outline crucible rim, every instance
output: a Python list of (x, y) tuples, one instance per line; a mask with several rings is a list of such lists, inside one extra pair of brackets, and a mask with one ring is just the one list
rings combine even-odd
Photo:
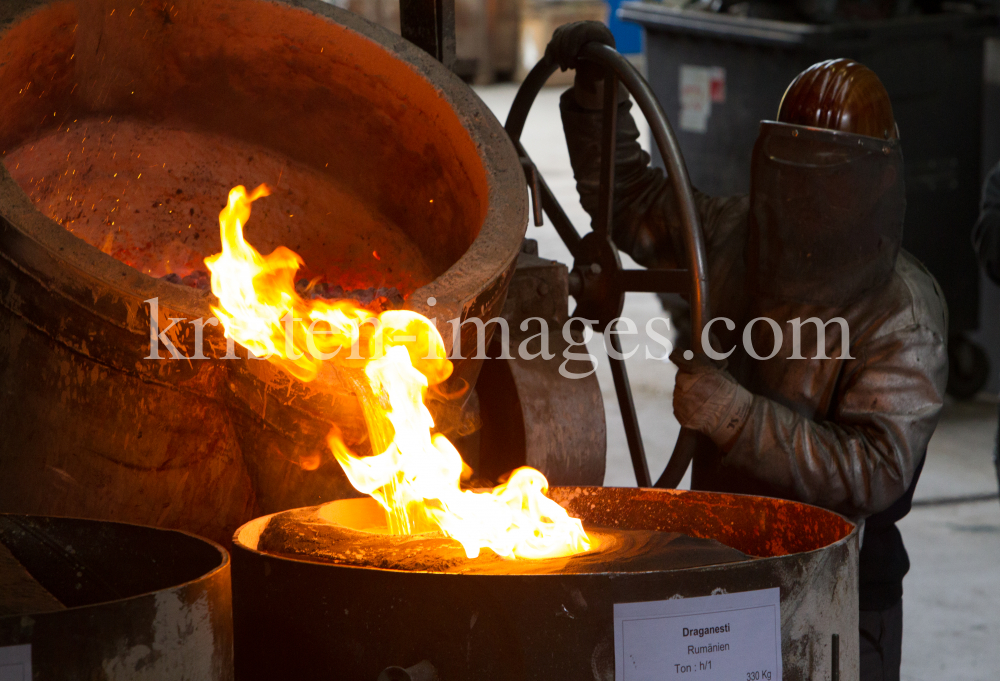
[[(528, 225), (527, 189), (517, 154), (504, 129), (483, 101), (457, 76), (419, 48), (394, 33), (344, 9), (316, 0), (251, 0), (265, 4), (278, 5), (290, 12), (305, 12), (339, 26), (374, 45), (405, 64), (447, 103), (474, 145), (487, 180), (486, 214), (469, 248), (438, 277), (412, 292), (405, 308), (439, 319), (438, 328), (444, 328), (448, 319), (467, 316), (474, 300), (507, 273), (517, 256)], [(90, 280), (124, 297), (142, 300), (157, 297), (162, 307), (195, 317), (211, 317), (209, 306), (214, 297), (202, 295), (201, 291), (148, 276), (81, 240), (40, 211), (0, 163), (0, 219), (44, 250), (48, 257), (73, 272), (62, 272), (60, 278), (69, 276), (80, 282)], [(60, 0), (24, 0), (0, 9), (0, 39), (15, 24), (44, 7), (60, 4)], [(83, 296), (74, 299), (86, 307), (92, 307)], [(450, 351), (452, 340), (449, 334), (442, 334)], [(432, 307), (425, 302), (432, 297), (438, 302)]]

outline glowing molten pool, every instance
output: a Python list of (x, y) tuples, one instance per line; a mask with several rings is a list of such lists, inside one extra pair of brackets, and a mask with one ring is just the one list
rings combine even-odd
[(295, 291), (295, 274), (303, 262), (299, 255), (281, 246), (265, 257), (244, 240), (243, 233), (253, 201), (270, 193), (263, 184), (248, 196), (243, 186), (234, 188), (220, 216), (222, 252), (206, 259), (218, 305), (211, 307), (230, 337), (261, 358), (267, 358), (300, 381), (322, 380), (331, 370), (349, 376), (362, 402), (373, 455), (360, 457), (349, 451), (336, 429), (327, 438), (332, 451), (354, 487), (376, 499), (387, 512), (387, 524), (392, 534), (411, 534), (438, 530), (460, 542), (471, 559), (485, 547), (504, 557), (535, 558), (566, 556), (589, 550), (590, 541), (579, 520), (545, 495), (549, 483), (539, 471), (524, 466), (514, 471), (507, 482), (486, 493), (460, 489), (465, 462), (445, 436), (431, 433), (435, 423), (423, 400), (428, 387), (445, 381), (453, 370), (441, 336), (431, 321), (413, 311), (391, 310), (377, 314), (347, 301), (306, 300)]

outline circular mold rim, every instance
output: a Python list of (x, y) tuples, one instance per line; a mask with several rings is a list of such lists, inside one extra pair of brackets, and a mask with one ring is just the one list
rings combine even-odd
[[(575, 499), (581, 499), (581, 508), (587, 508), (594, 496), (612, 497), (624, 495), (638, 502), (651, 501), (662, 504), (665, 508), (687, 496), (694, 504), (690, 510), (700, 510), (705, 506), (715, 503), (739, 513), (747, 507), (755, 507), (777, 527), (782, 521), (781, 515), (786, 513), (805, 518), (801, 532), (807, 522), (827, 522), (836, 539), (815, 542), (796, 551), (786, 550), (778, 544), (766, 555), (752, 554), (718, 536), (684, 527), (675, 527), (661, 530), (682, 532), (694, 537), (713, 539), (748, 554), (748, 561), (666, 570), (662, 573), (711, 570), (718, 569), (729, 570), (741, 564), (766, 562), (779, 563), (790, 558), (832, 550), (846, 545), (858, 536), (860, 527), (841, 515), (813, 505), (782, 499), (734, 494), (681, 490), (591, 487), (554, 487), (549, 490), (550, 496), (566, 508)], [(450, 575), (446, 572), (401, 570), (372, 566), (342, 565), (295, 556), (272, 553), (258, 549), (260, 537), (272, 518), (290, 511), (283, 511), (253, 519), (237, 529), (232, 538), (233, 547), (271, 560), (320, 565), (349, 570), (368, 570), (435, 575)], [(533, 578), (560, 578), (560, 573), (532, 575)], [(523, 576), (512, 573), (485, 576), (496, 578)], [(640, 527), (629, 526), (630, 529), (655, 529), (642, 522)], [(583, 571), (572, 575), (604, 574)], [(799, 539), (810, 540), (810, 535), (802, 535)], [(614, 500), (603, 510), (611, 510)], [(651, 521), (650, 516), (644, 516), (642, 520)], [(578, 512), (575, 517), (586, 516)]]

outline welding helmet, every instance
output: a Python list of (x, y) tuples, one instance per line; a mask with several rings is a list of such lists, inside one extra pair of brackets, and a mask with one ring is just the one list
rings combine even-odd
[(800, 74), (790, 85), (780, 104), (777, 121), (763, 121), (752, 155), (749, 238), (747, 249), (749, 275), (756, 290), (762, 296), (823, 305), (842, 305), (887, 281), (894, 269), (903, 234), (905, 203), (902, 156), (889, 96), (873, 71), (855, 62), (843, 59), (818, 63)]

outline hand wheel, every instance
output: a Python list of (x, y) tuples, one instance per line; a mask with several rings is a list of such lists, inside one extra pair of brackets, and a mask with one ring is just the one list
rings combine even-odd
[[(702, 353), (701, 339), (709, 308), (705, 247), (690, 182), (678, 143), (664, 112), (648, 84), (624, 57), (612, 48), (598, 43), (589, 43), (582, 48), (579, 57), (603, 68), (605, 72), (599, 207), (591, 232), (581, 237), (565, 214), (547, 185), (537, 172), (519, 141), (530, 108), (543, 85), (557, 68), (556, 64), (544, 58), (531, 70), (515, 97), (505, 127), (521, 158), (532, 191), (536, 224), (541, 224), (540, 205), (574, 258), (570, 279), (570, 292), (578, 303), (573, 315), (596, 320), (603, 330), (621, 315), (626, 292), (669, 292), (684, 293), (690, 295), (694, 352)], [(613, 208), (616, 133), (619, 83), (625, 86), (646, 118), (671, 180), (683, 227), (688, 269), (622, 269), (618, 251), (610, 237)], [(624, 360), (609, 355), (616, 390), (637, 483), (641, 487), (651, 487), (651, 480)], [(669, 462), (656, 487), (677, 487), (691, 461), (701, 435), (683, 427)], [(616, 333), (609, 333), (608, 342), (620, 358), (620, 341)]]

